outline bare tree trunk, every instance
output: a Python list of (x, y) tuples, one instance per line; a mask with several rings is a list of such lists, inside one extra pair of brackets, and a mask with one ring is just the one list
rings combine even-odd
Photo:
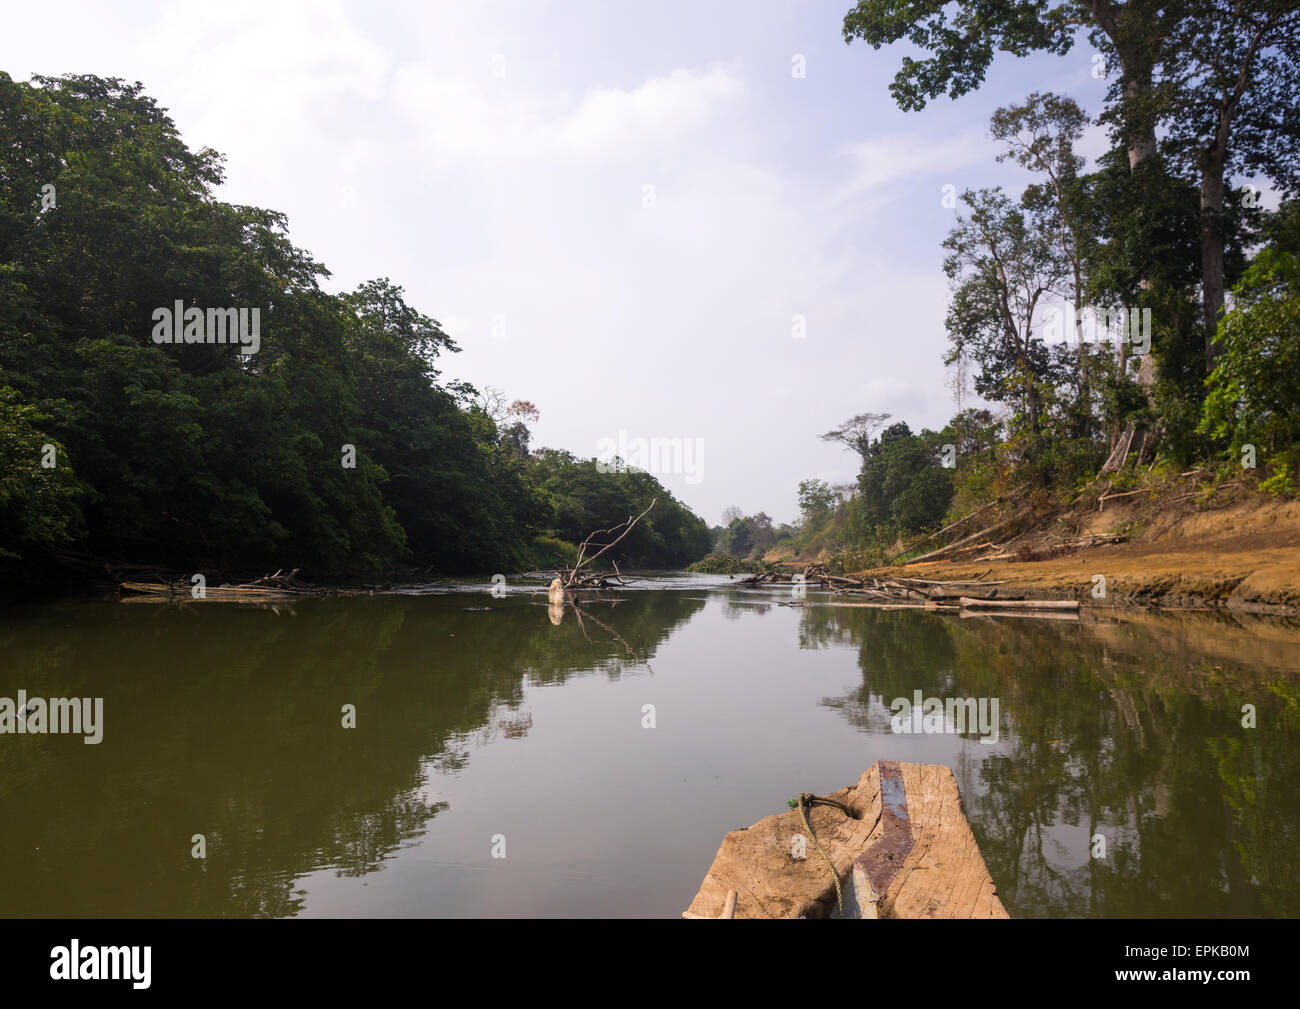
[[(1154, 124), (1143, 123), (1135, 126), (1135, 132), (1128, 137), (1128, 157), (1131, 173), (1141, 163), (1156, 153), (1156, 138)], [(1138, 103), (1151, 88), (1150, 71), (1149, 66), (1143, 75), (1131, 74), (1124, 87), (1125, 101), (1131, 105)], [(1121, 61), (1130, 67), (1133, 61), (1124, 59), (1122, 54)]]
[(1153, 32), (1158, 15), (1158, 3), (1133, 0), (1120, 4), (1107, 0), (1084, 0), (1084, 5), (1090, 12), (1094, 20), (1115, 47), (1124, 77), (1124, 117), (1122, 125), (1123, 138), (1127, 146), (1130, 171), (1135, 170), (1140, 163), (1156, 153), (1155, 124), (1147, 98), (1152, 89), (1153, 68), (1158, 55), (1159, 41), (1153, 42)]
[[(1121, 7), (1114, 6), (1107, 0), (1089, 0), (1088, 5), (1099, 25), (1116, 47), (1125, 79), (1123, 89), (1125, 107), (1122, 133), (1126, 143), (1131, 175), (1144, 162), (1156, 155), (1157, 145), (1154, 120), (1149, 110), (1154, 64), (1157, 55), (1148, 42), (1150, 23), (1153, 13), (1148, 4), (1131, 3)], [(1137, 431), (1137, 424), (1129, 423), (1122, 433), (1116, 422), (1110, 425), (1110, 445), (1112, 452), (1106, 466), (1111, 466), (1122, 443), (1125, 447), (1124, 456)], [(1119, 372), (1126, 375), (1129, 356), (1128, 341), (1121, 338), (1119, 348)], [(1154, 358), (1141, 371), (1138, 380), (1149, 387), (1155, 380)], [(1149, 289), (1150, 281), (1143, 277), (1139, 283), (1143, 290)]]
[(1202, 292), (1207, 372), (1213, 369), (1217, 350), (1214, 340), (1224, 303), (1224, 255), (1225, 163), (1233, 102), (1226, 97), (1220, 101), (1219, 121), (1214, 140), (1203, 156), (1200, 195), (1200, 239), (1202, 259)]
[(1205, 331), (1206, 366), (1207, 372), (1213, 369), (1218, 349), (1214, 342), (1219, 320), (1224, 304), (1224, 237), (1223, 233), (1224, 191), (1223, 170), (1220, 164), (1216, 170), (1208, 168), (1202, 178), (1200, 205), (1200, 238), (1202, 265), (1202, 295)]

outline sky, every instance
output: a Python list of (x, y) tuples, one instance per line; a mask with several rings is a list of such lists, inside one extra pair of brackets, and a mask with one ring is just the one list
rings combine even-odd
[[(272, 1), (77, 3), (52, 1), (7, 9), (0, 67), (15, 78), (85, 72), (137, 81), (170, 113), (190, 148), (212, 147), (227, 157), (220, 199), (286, 212), (292, 240), (333, 271), (323, 286), (336, 292), (387, 276), (457, 341), (463, 352), (439, 360), (443, 375), (533, 402), (540, 412), (532, 443), (602, 458), (612, 444), (640, 452), (667, 488), (713, 525), (728, 505), (792, 522), (801, 479), (848, 483), (856, 478), (858, 457), (817, 437), (855, 413), (886, 412), (918, 429), (941, 427), (956, 410), (943, 325), (948, 293), (941, 245), (956, 212), (942, 205), (943, 189), (1002, 185), (1016, 195), (1029, 177), (998, 155), (986, 128), (992, 111), (1038, 90), (1068, 94), (1095, 115), (1106, 91), (1085, 40), (1068, 56), (998, 57), (982, 89), (955, 101), (942, 96), (920, 112), (900, 113), (887, 88), (909, 46), (845, 45), (840, 30), (852, 0), (624, 3), (613, 2), (295, 3)], [(1093, 127), (1078, 149), (1093, 158), (1107, 147), (1103, 131)]]

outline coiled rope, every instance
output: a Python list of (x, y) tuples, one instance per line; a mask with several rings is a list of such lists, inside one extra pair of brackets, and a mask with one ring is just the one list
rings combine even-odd
[(811, 825), (807, 810), (815, 804), (831, 806), (841, 809), (848, 816), (856, 819), (857, 815), (850, 807), (836, 800), (818, 796), (811, 793), (801, 793), (797, 799), (788, 800), (789, 805), (798, 808), (804, 826), (830, 871), (835, 886), (838, 908), (842, 918), (844, 914), (843, 896), (839, 877), (828, 855), (818, 839)]

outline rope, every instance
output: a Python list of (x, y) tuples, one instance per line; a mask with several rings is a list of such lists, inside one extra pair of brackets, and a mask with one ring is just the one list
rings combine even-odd
[(829, 857), (816, 836), (805, 809), (810, 809), (813, 804), (818, 803), (839, 808), (848, 816), (856, 819), (856, 814), (846, 805), (835, 800), (816, 796), (811, 793), (801, 793), (797, 800), (788, 800), (789, 804), (798, 808), (804, 826), (830, 871), (835, 887), (838, 906), (841, 918), (844, 914), (843, 897), (839, 877)]

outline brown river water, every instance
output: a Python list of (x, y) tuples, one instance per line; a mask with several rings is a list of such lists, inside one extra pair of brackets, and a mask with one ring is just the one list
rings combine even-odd
[[(13, 607), (0, 615), (0, 714), (6, 698), (102, 698), (97, 744), (78, 734), (0, 733), (0, 916), (675, 917), (690, 903), (726, 831), (785, 810), (788, 797), (843, 788), (879, 758), (951, 765), (967, 815), (1003, 901), (1013, 917), (1300, 916), (1300, 623), (1211, 613), (1085, 613), (1081, 619), (974, 617), (826, 605), (816, 591), (793, 607), (788, 590), (741, 590), (724, 576), (661, 575), (578, 616), (547, 611), (543, 581), (514, 579), (500, 599), (486, 582), (412, 587), (397, 594), (304, 600), (275, 607), (209, 602), (180, 605), (98, 599)], [(895, 733), (890, 703), (921, 696), (997, 700), (997, 740), (981, 740), (979, 730)]]

